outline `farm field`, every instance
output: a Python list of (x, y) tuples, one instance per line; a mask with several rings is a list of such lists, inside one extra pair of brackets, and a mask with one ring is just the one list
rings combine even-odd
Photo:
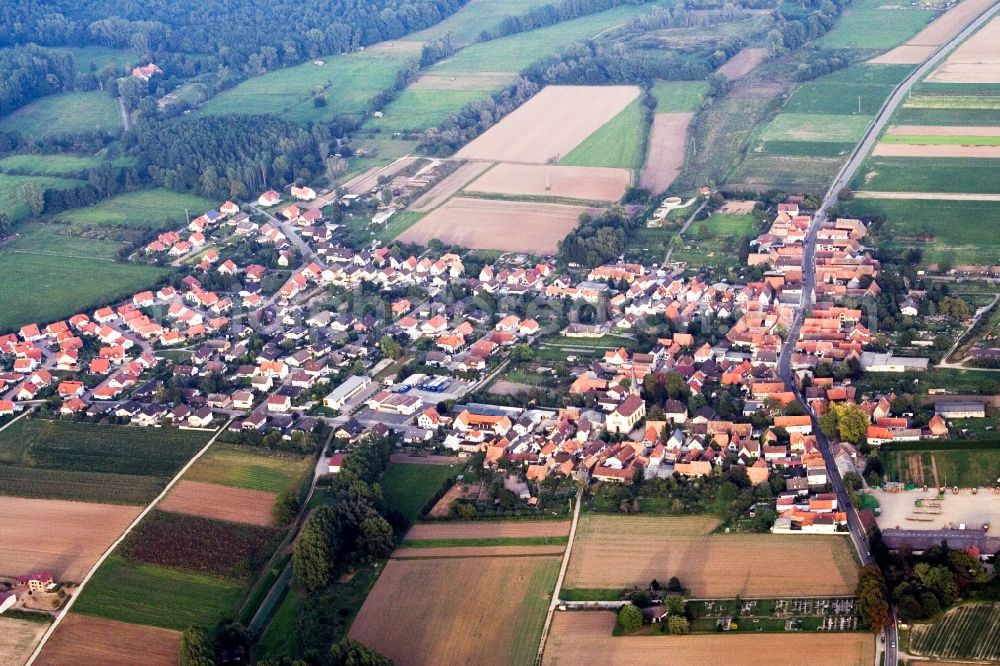
[(366, 123), (365, 128), (387, 132), (417, 132), (435, 127), (467, 104), (490, 96), (493, 88), (471, 88), (449, 89), (409, 86), (382, 109), (383, 118), (370, 118)]
[(46, 623), (42, 623), (0, 616), (0, 662), (7, 666), (19, 666), (26, 663), (48, 626)]
[(798, 666), (803, 663), (803, 655), (807, 653), (810, 666), (869, 666), (874, 660), (875, 641), (870, 633), (816, 633), (754, 634), (612, 637), (616, 616), (610, 611), (578, 611), (573, 612), (558, 612), (554, 615), (542, 662), (545, 666), (568, 666), (581, 663), (627, 663), (636, 665), (681, 664), (696, 666), (710, 666), (723, 663), (738, 663), (744, 666)]
[(294, 490), (304, 479), (312, 465), (311, 457), (288, 454), (269, 454), (261, 453), (249, 448), (215, 443), (184, 475), (185, 481), (209, 483), (260, 491), (277, 494), (287, 490)]
[(460, 467), (453, 466), (393, 463), (387, 469), (380, 482), (387, 505), (401, 514), (411, 523), (419, 518), (422, 509), (442, 486), (447, 479), (455, 475)]
[[(567, 588), (624, 588), (635, 585), (644, 586), (651, 580), (677, 576), (693, 596), (716, 598), (739, 596), (852, 594), (857, 581), (857, 568), (848, 539), (839, 536), (795, 537), (766, 534), (715, 535), (709, 533), (719, 524), (712, 517), (629, 517), (589, 514), (581, 516), (565, 582)], [(788, 577), (782, 571), (759, 567), (759, 562), (780, 561), (811, 561), (815, 576)]]
[(918, 64), (928, 57), (939, 46), (958, 34), (964, 26), (973, 20), (992, 4), (992, 0), (963, 0), (936, 18), (913, 37), (895, 48), (869, 61), (873, 63), (888, 64)]
[(641, 102), (636, 100), (585, 139), (559, 161), (560, 165), (575, 166), (611, 167), (633, 169), (638, 169), (643, 163), (649, 129)]
[(218, 622), (232, 613), (242, 591), (242, 585), (217, 577), (147, 564), (134, 564), (114, 555), (103, 562), (74, 605), (73, 612), (137, 624), (143, 624), (182, 631), (190, 625), (213, 630)]
[(803, 113), (782, 113), (763, 129), (761, 138), (766, 143), (772, 141), (854, 143), (862, 136), (870, 121), (867, 115), (843, 115)]
[[(1000, 260), (1000, 239), (994, 234), (983, 234), (983, 229), (995, 228), (1000, 222), (1000, 213), (994, 203), (973, 201), (945, 201), (856, 199), (843, 205), (844, 212), (855, 218), (876, 214), (885, 216), (887, 223), (883, 235), (893, 247), (922, 247), (924, 263), (933, 263), (940, 260), (963, 264), (992, 264)], [(956, 224), (956, 220), (971, 220), (975, 223)]]
[(696, 111), (708, 90), (707, 82), (701, 81), (668, 81), (656, 80), (653, 85), (650, 92), (656, 102), (655, 110), (656, 114), (667, 113), (684, 113)]
[(413, 526), (406, 534), (406, 541), (425, 540), (493, 539), (512, 538), (559, 537), (569, 535), (570, 525), (569, 521), (508, 521), (463, 523), (453, 522), (421, 523)]
[(834, 157), (791, 155), (762, 155), (752, 154), (737, 168), (729, 179), (734, 188), (741, 187), (751, 190), (760, 191), (771, 189), (788, 189), (793, 191), (823, 193), (841, 166), (843, 159)]
[(1000, 83), (1000, 19), (994, 18), (949, 54), (945, 61), (926, 78), (927, 82), (950, 83)]
[(148, 666), (172, 666), (178, 663), (181, 632), (74, 614), (70, 614), (63, 620), (48, 642), (35, 663), (41, 666), (74, 666), (82, 664), (100, 664), (104, 666), (129, 666), (138, 663)]
[(413, 202), (408, 208), (413, 211), (426, 212), (438, 207), (494, 164), (488, 162), (469, 162), (460, 166)]
[[(559, 557), (470, 557), (449, 559), (390, 560), (351, 627), (350, 636), (383, 653), (399, 666), (428, 663), (471, 663), (489, 654), (494, 663), (527, 664), (533, 661), (560, 563)], [(423, 618), (418, 624), (409, 620), (415, 617)]]
[(1000, 158), (1000, 145), (968, 145), (941, 143), (924, 144), (910, 143), (879, 142), (872, 151), (872, 155), (876, 157), (902, 157), (909, 158), (913, 157), (960, 158)]
[(407, 39), (422, 42), (435, 40), (448, 34), (459, 43), (467, 43), (475, 40), (483, 30), (493, 27), (509, 16), (516, 16), (537, 7), (547, 4), (548, 0), (471, 0), (466, 5), (437, 24), (421, 31), (408, 35)]
[[(236, 113), (274, 114), (295, 122), (328, 121), (342, 115), (359, 115), (365, 113), (371, 98), (395, 84), (397, 72), (410, 62), (419, 58), (421, 45), (411, 41), (396, 41), (377, 44), (355, 53), (333, 56), (274, 71), (248, 79), (208, 100), (199, 112), (211, 115)], [(326, 100), (326, 105), (317, 107), (314, 103), (316, 89)]]
[(72, 471), (171, 477), (209, 440), (209, 433), (171, 429), (155, 429), (30, 418), (21, 419), (0, 433), (0, 462), (21, 466)]
[(436, 238), (447, 244), (459, 245), (470, 248), (550, 254), (556, 251), (558, 243), (578, 224), (580, 215), (591, 210), (585, 207), (560, 204), (496, 201), (462, 198), (453, 198), (427, 215), (399, 236), (399, 240), (425, 245), (432, 239)]
[(869, 157), (851, 183), (851, 189), (888, 192), (994, 193), (1000, 191), (1000, 162), (992, 159), (923, 158), (918, 161), (904, 158), (883, 158)]
[[(798, 86), (782, 108), (782, 113), (836, 115), (859, 115), (873, 117), (894, 88), (914, 68), (904, 65), (854, 65)], [(861, 97), (861, 112), (858, 114), (858, 101)]]
[(0, 119), (0, 131), (8, 131), (39, 139), (62, 135), (96, 131), (115, 133), (121, 131), (121, 118), (116, 100), (105, 91), (90, 91), (86, 92), (66, 92), (42, 97), (18, 109), (12, 113)]
[[(99, 166), (106, 161), (103, 157), (68, 154), (39, 154), (19, 153), (0, 158), (0, 172), (47, 176), (59, 176), (69, 178), (79, 178), (88, 170)], [(127, 162), (126, 157), (113, 161), (113, 164), (123, 164)]]
[(159, 510), (175, 513), (260, 526), (273, 526), (272, 510), (277, 499), (275, 493), (181, 479), (157, 506)]
[(946, 659), (961, 659), (981, 661), (988, 660), (1000, 660), (1000, 604), (974, 603), (961, 605), (947, 611), (943, 616), (931, 624), (918, 624), (913, 627), (910, 642), (910, 651), (917, 655)]
[(688, 128), (695, 114), (688, 112), (658, 113), (654, 115), (645, 162), (639, 176), (638, 186), (653, 193), (659, 193), (665, 191), (677, 177), (683, 167), (686, 151)]
[(993, 450), (949, 448), (926, 449), (919, 451), (892, 451), (885, 454), (886, 471), (891, 479), (919, 485), (939, 486), (944, 484), (966, 488), (985, 486), (993, 486), (1000, 477), (1000, 448)]
[(718, 71), (730, 80), (734, 80), (742, 78), (754, 70), (767, 57), (767, 49), (761, 48), (744, 48), (735, 55), (728, 61), (720, 67)]
[(393, 560), (421, 560), (441, 558), (450, 559), (468, 557), (481, 557), (562, 556), (566, 547), (565, 543), (549, 544), (538, 544), (534, 543), (520, 544), (505, 543), (503, 539), (499, 542), (476, 542), (467, 546), (458, 545), (449, 541), (437, 543), (421, 543), (411, 546), (404, 544), (393, 552)]
[(163, 481), (159, 478), (135, 475), (90, 473), (20, 467), (0, 463), (0, 496), (11, 496), (40, 499), (51, 499), (81, 501), (100, 503), (134, 505), (146, 505), (162, 491)]
[(833, 28), (817, 42), (820, 46), (828, 48), (887, 49), (899, 45), (915, 35), (928, 23), (938, 15), (935, 11), (918, 7), (908, 7), (896, 5), (888, 5), (880, 0), (861, 0), (853, 3), (843, 11)]
[(581, 167), (501, 163), (496, 165), (465, 187), (465, 191), (500, 195), (568, 198), (589, 201), (617, 202), (622, 198), (632, 178), (627, 170), (602, 167)]
[(139, 507), (8, 497), (0, 497), (0, 521), (5, 535), (0, 544), (0, 575), (12, 577), (36, 570), (49, 570), (60, 581), (81, 581), (101, 555), (121, 534), (140, 512)]
[(475, 159), (512, 162), (545, 163), (568, 154), (596, 131), (617, 116), (638, 97), (640, 90), (635, 86), (548, 86), (531, 99), (456, 153), (458, 159)]
[(22, 221), (32, 216), (32, 212), (22, 195), (22, 188), (29, 184), (37, 186), (39, 190), (43, 192), (47, 189), (66, 189), (83, 184), (83, 181), (52, 176), (19, 175), (0, 173), (0, 209), (6, 211), (13, 222)]
[(133, 227), (176, 227), (186, 222), (185, 208), (193, 218), (213, 208), (216, 204), (208, 199), (163, 189), (154, 189), (117, 195), (85, 208), (69, 210), (57, 216), (57, 220), (73, 224), (92, 225), (117, 225)]
[[(50, 321), (85, 310), (95, 305), (116, 300), (156, 283), (168, 270), (146, 265), (116, 263), (103, 259), (73, 258), (57, 255), (28, 254), (2, 251), (0, 255), (0, 273), (5, 277), (0, 283), (0, 300), (5, 306), (0, 313), (0, 330), (13, 329), (28, 323)], [(30, 293), (22, 287), (26, 284), (33, 285)]]

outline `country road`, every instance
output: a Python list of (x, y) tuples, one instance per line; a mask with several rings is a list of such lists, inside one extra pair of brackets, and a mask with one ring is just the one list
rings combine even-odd
[[(826, 222), (828, 214), (838, 202), (839, 193), (846, 188), (873, 147), (898, 106), (905, 100), (911, 88), (935, 67), (959, 44), (985, 24), (1000, 8), (1000, 4), (994, 4), (969, 24), (951, 40), (941, 46), (897, 86), (878, 112), (865, 133), (827, 191), (820, 207), (815, 213), (806, 235), (803, 256), (803, 281), (800, 300), (794, 319), (780, 353), (778, 374), (786, 384), (794, 389), (791, 359), (804, 318), (815, 301), (815, 248), (818, 229)], [(819, 446), (826, 462), (828, 478), (841, 506), (847, 510), (850, 535), (863, 565), (873, 564), (874, 560), (868, 548), (867, 539), (857, 514), (850, 503), (839, 471), (835, 463), (829, 441), (821, 434), (816, 414), (810, 411)], [(894, 609), (890, 608), (890, 624), (885, 630), (885, 664), (895, 666), (898, 662), (898, 634)], [(806, 403), (795, 390), (802, 404)]]

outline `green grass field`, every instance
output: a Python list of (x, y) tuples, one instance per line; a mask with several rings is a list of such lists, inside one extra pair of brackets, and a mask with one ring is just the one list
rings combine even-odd
[(782, 189), (793, 192), (822, 194), (827, 189), (843, 162), (842, 158), (822, 157), (816, 152), (814, 156), (770, 155), (751, 154), (744, 160), (727, 181), (752, 190)]
[(636, 100), (586, 139), (559, 161), (559, 165), (613, 167), (637, 169), (642, 166), (645, 155), (646, 138), (649, 130), (640, 100)]
[(854, 143), (863, 135), (870, 121), (869, 117), (854, 115), (813, 114), (781, 113), (763, 129), (761, 137), (765, 142), (772, 141), (816, 142)]
[(442, 486), (447, 479), (457, 473), (460, 466), (401, 463), (390, 465), (380, 482), (386, 500), (389, 506), (404, 516), (411, 522), (417, 520), (423, 507)]
[(50, 321), (84, 311), (96, 305), (114, 301), (154, 284), (170, 271), (148, 265), (124, 264), (101, 259), (69, 258), (65, 256), (0, 252), (0, 301), (4, 306), (0, 311), (0, 331), (15, 328), (28, 323)]
[(14, 222), (20, 222), (32, 216), (31, 210), (21, 192), (26, 184), (34, 184), (42, 193), (47, 189), (66, 189), (83, 184), (83, 181), (49, 176), (15, 175), (0, 173), (0, 211), (6, 212)]
[(438, 125), (451, 115), (459, 111), (468, 103), (488, 98), (493, 90), (458, 90), (423, 88), (407, 88), (383, 109), (384, 116), (380, 118), (370, 118), (366, 124), (366, 128), (386, 132), (398, 132), (421, 131)]
[(945, 659), (959, 659), (981, 661), (991, 661), (1000, 660), (1000, 641), (996, 640), (997, 627), (1000, 623), (1000, 604), (976, 603), (978, 604), (963, 604), (949, 610), (942, 616), (929, 625), (918, 624), (913, 628), (910, 640), (910, 651), (920, 656)]
[(673, 253), (672, 260), (685, 261), (692, 267), (708, 265), (733, 266), (739, 263), (738, 249), (743, 238), (757, 233), (753, 216), (722, 213), (716, 213), (705, 221), (695, 221), (689, 229), (684, 239), (685, 247), (677, 250)]
[(40, 138), (94, 131), (118, 132), (121, 128), (121, 119), (116, 100), (103, 91), (92, 91), (88, 92), (68, 92), (43, 97), (0, 119), (0, 130), (15, 132), (27, 137)]
[[(98, 156), (75, 155), (71, 154), (35, 154), (19, 153), (0, 158), (0, 172), (46, 176), (61, 176), (71, 178), (78, 178), (83, 176), (87, 170), (98, 167), (107, 160)], [(124, 158), (113, 161), (114, 164), (125, 164), (128, 160)]]
[[(994, 449), (967, 449), (953, 448), (916, 451), (887, 451), (883, 456), (890, 479), (908, 483), (915, 483), (919, 480), (910, 478), (909, 469), (909, 461), (913, 458), (919, 458), (923, 473), (922, 477), (925, 483), (933, 483), (936, 468), (938, 483), (965, 488), (983, 486), (992, 487), (1000, 476), (1000, 441)], [(961, 446), (961, 442), (955, 442), (955, 446)]]
[(1000, 124), (1000, 109), (925, 108), (903, 106), (899, 108), (893, 117), (892, 122), (899, 124), (985, 126)]
[(232, 613), (242, 591), (242, 585), (219, 578), (152, 565), (131, 563), (112, 555), (96, 572), (74, 605), (74, 611), (135, 624), (143, 624), (179, 630), (192, 626), (214, 630), (218, 622)]
[(120, 67), (129, 67), (139, 64), (139, 58), (131, 51), (100, 46), (83, 46), (81, 47), (57, 47), (52, 50), (70, 54), (74, 59), (74, 66), (77, 72), (84, 72), (93, 71), (99, 73), (107, 66)]
[(212, 483), (229, 486), (276, 493), (296, 489), (310, 469), (312, 462), (312, 458), (287, 454), (271, 454), (255, 451), (247, 447), (216, 444), (186, 472), (184, 478), (188, 480)]
[(73, 258), (115, 260), (119, 248), (124, 244), (114, 241), (94, 239), (73, 235), (74, 228), (70, 225), (35, 222), (18, 226), (16, 239), (4, 245), (4, 252)]
[[(782, 109), (782, 113), (803, 113), (874, 116), (892, 90), (913, 68), (907, 65), (870, 65), (858, 64), (803, 84), (797, 87)], [(861, 110), (859, 115), (859, 96)]]
[(960, 136), (911, 135), (886, 134), (881, 139), (882, 143), (913, 145), (951, 145), (974, 146), (993, 146), (1000, 145), (1000, 136), (972, 136), (968, 135)]
[(702, 81), (655, 81), (650, 91), (656, 102), (655, 112), (660, 113), (695, 112), (708, 90), (707, 82)]
[(995, 202), (856, 199), (841, 205), (844, 212), (855, 217), (876, 214), (885, 215), (886, 225), (882, 232), (883, 237), (892, 247), (921, 247), (924, 262), (948, 261), (955, 263), (992, 264), (1000, 260), (1000, 213)]
[(886, 4), (880, 0), (858, 0), (845, 9), (833, 28), (818, 41), (818, 45), (825, 48), (839, 49), (843, 48), (860, 49), (887, 49), (903, 43), (917, 33), (930, 21), (939, 14), (935, 11), (910, 7), (886, 8)]
[(851, 188), (857, 190), (911, 192), (950, 192), (989, 193), (1000, 192), (1000, 163), (993, 159), (933, 158), (903, 158), (869, 157), (852, 181)]
[(57, 216), (57, 220), (74, 224), (97, 225), (116, 225), (138, 227), (174, 227), (186, 223), (185, 208), (192, 219), (214, 207), (216, 202), (196, 196), (163, 189), (153, 189), (122, 194), (103, 200), (89, 207), (69, 210)]
[(476, 40), (482, 31), (493, 27), (506, 17), (519, 15), (533, 8), (550, 4), (552, 0), (472, 0), (459, 10), (434, 26), (407, 36), (407, 39), (418, 41), (431, 41), (449, 34), (456, 42), (465, 43)]
[(454, 56), (431, 67), (428, 71), (436, 73), (517, 72), (547, 56), (556, 54), (572, 43), (594, 37), (598, 33), (626, 22), (631, 18), (651, 11), (654, 7), (672, 5), (668, 0), (659, 0), (639, 5), (625, 5), (606, 11), (566, 21), (550, 26), (482, 43), (475, 43), (461, 50)]
[[(294, 122), (328, 121), (343, 115), (357, 115), (365, 112), (371, 99), (380, 92), (394, 86), (397, 72), (409, 62), (419, 57), (420, 45), (415, 42), (395, 42), (392, 46), (384, 45), (369, 48), (362, 52), (320, 58), (321, 66), (311, 61), (292, 67), (280, 69), (247, 80), (228, 90), (222, 92), (207, 101), (199, 112), (214, 115), (236, 113), (275, 114)], [(325, 96), (327, 104), (321, 107), (315, 106), (314, 99), (317, 95)]]

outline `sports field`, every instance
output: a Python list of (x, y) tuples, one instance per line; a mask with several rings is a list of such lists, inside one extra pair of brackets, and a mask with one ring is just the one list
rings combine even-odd
[(615, 614), (608, 611), (577, 611), (555, 613), (542, 661), (545, 666), (570, 666), (582, 663), (626, 663), (638, 666), (668, 664), (699, 666), (714, 666), (718, 664), (739, 664), (743, 666), (799, 666), (805, 662), (812, 666), (870, 666), (874, 661), (875, 640), (870, 633), (804, 633), (667, 636), (659, 635), (614, 637)]
[(490, 663), (529, 664), (534, 659), (548, 606), (560, 565), (560, 557), (483, 557), (389, 560), (351, 627), (349, 636), (381, 652), (399, 666), (413, 664), (482, 663), (485, 655)]
[(118, 133), (121, 129), (121, 119), (116, 99), (104, 91), (91, 91), (87, 92), (66, 92), (42, 97), (18, 109), (12, 113), (0, 119), (0, 130), (18, 133), (26, 137), (41, 138), (95, 131)]
[[(564, 585), (568, 588), (623, 588), (648, 585), (652, 579), (665, 580), (676, 575), (694, 597), (720, 598), (739, 596), (791, 596), (853, 593), (857, 580), (857, 568), (849, 540), (843, 536), (791, 536), (764, 534), (710, 534), (718, 523), (711, 517), (629, 517), (591, 514), (581, 516)], [(765, 564), (780, 561), (810, 561), (812, 566), (792, 577), (783, 569)]]

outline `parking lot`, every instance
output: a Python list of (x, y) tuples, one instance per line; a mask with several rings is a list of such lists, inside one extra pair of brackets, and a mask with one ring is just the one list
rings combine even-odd
[(398, 390), (406, 385), (412, 387), (406, 392), (420, 398), (425, 404), (432, 406), (442, 401), (449, 400), (457, 401), (463, 397), (469, 390), (473, 382), (444, 375), (413, 374), (400, 383), (392, 386), (391, 390)]

